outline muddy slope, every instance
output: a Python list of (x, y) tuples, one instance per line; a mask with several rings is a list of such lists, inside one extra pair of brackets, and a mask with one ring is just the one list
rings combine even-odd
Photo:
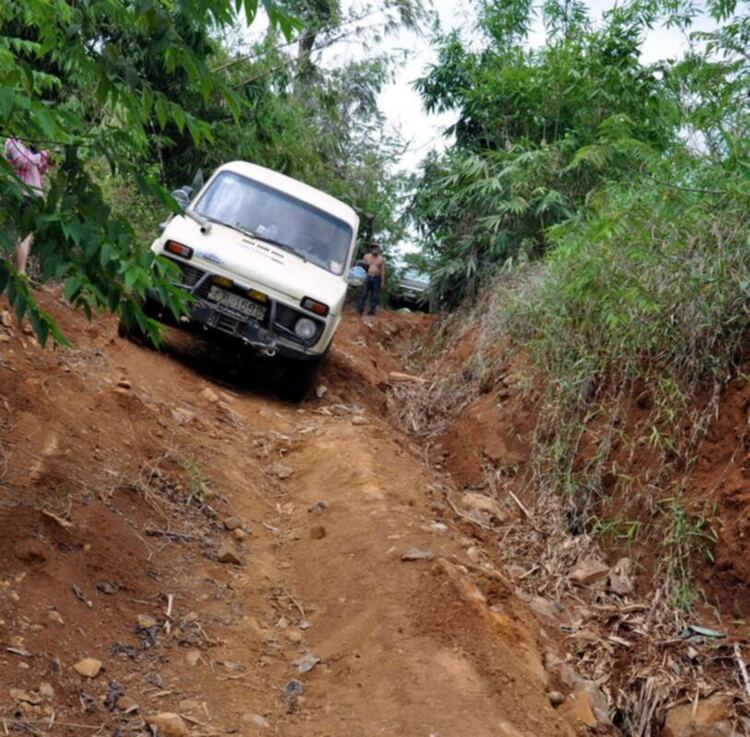
[[(165, 355), (117, 339), (110, 319), (89, 325), (47, 293), (42, 299), (77, 345), (73, 351), (45, 351), (13, 324), (0, 329), (0, 722), (5, 733), (146, 735), (146, 723), (161, 724), (159, 734), (387, 735), (572, 736), (576, 720), (549, 705), (550, 676), (542, 664), (558, 647), (482, 549), (481, 526), (454, 513), (441, 490), (443, 478), (424, 463), (423, 450), (385, 421), (389, 373), (400, 368), (410, 340), (428, 325), (424, 316), (386, 316), (370, 327), (349, 316), (322, 381), (326, 394), (297, 408), (279, 403), (265, 391), (260, 370), (234, 363), (181, 336), (170, 337)], [(85, 657), (102, 663), (94, 678), (81, 674)]]

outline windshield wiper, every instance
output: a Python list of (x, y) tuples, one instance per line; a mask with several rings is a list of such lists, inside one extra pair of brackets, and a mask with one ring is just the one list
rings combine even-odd
[(251, 237), (276, 246), (293, 254), (307, 262), (307, 256), (300, 250), (290, 245), (241, 227), (238, 223), (232, 227)]

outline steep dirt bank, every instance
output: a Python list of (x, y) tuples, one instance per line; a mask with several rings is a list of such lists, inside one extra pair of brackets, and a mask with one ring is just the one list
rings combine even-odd
[[(468, 327), (455, 326), (447, 348), (424, 365), (425, 383), (414, 392), (401, 394), (400, 417), (423, 437), (430, 457), (446, 469), (456, 494), (486, 493), (497, 500), (507, 518), (495, 553), (543, 619), (562, 621), (569, 649), (578, 655), (580, 670), (593, 679), (603, 678), (616, 712), (616, 723), (626, 734), (663, 735), (745, 734), (749, 728), (746, 686), (738, 659), (747, 657), (748, 574), (747, 569), (748, 462), (747, 417), (750, 396), (746, 377), (750, 364), (746, 354), (736, 377), (724, 387), (704, 439), (698, 444), (695, 465), (682, 464), (676, 454), (666, 466), (648, 440), (652, 427), (648, 387), (634, 385), (622, 404), (617, 436), (602, 466), (604, 494), (592, 497), (584, 515), (577, 516), (533, 474), (533, 442), (555, 437), (556, 428), (545, 424), (540, 383), (528, 357), (493, 347), (497, 354), (476, 359), (481, 327), (477, 321)], [(688, 555), (702, 594), (684, 609), (672, 605), (675, 590), (667, 575), (672, 561), (660, 557)], [(599, 418), (593, 412), (572, 469), (577, 474), (592, 460), (604, 433)], [(678, 700), (692, 698), (705, 728), (678, 729), (664, 720)], [(739, 718), (729, 727), (727, 704), (701, 718), (702, 699), (710, 701), (725, 693)], [(709, 390), (694, 399), (697, 409), (708, 405)], [(690, 628), (708, 627), (705, 636)]]
[(116, 339), (111, 319), (89, 325), (47, 293), (42, 299), (77, 345), (74, 350), (44, 350), (11, 323), (0, 329), (0, 724), (5, 733), (146, 735), (149, 719), (165, 735), (279, 734), (351, 737), (377, 735), (477, 735), (538, 737), (571, 735), (591, 714), (582, 695), (555, 710), (546, 692), (551, 687), (572, 693), (575, 685), (559, 683), (559, 629), (536, 618), (495, 563), (491, 499), (453, 499), (444, 476), (424, 462), (423, 450), (385, 420), (389, 372), (401, 368), (410, 337), (425, 329), (429, 317), (385, 315), (371, 327), (349, 316), (321, 382), (326, 395), (297, 407), (281, 404), (265, 393), (255, 369), (223, 359), (184, 336), (171, 335), (165, 355)]

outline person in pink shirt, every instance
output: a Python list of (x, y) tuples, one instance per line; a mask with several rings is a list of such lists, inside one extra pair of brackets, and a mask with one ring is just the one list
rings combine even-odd
[[(23, 207), (26, 207), (31, 196), (44, 197), (43, 177), (52, 164), (50, 153), (46, 150), (38, 153), (35, 149), (25, 146), (18, 138), (12, 137), (6, 140), (4, 148), (4, 154), (17, 176), (26, 185), (27, 193), (24, 199)], [(34, 235), (33, 231), (21, 239), (16, 246), (16, 271), (21, 274), (26, 274), (28, 258), (34, 241)]]

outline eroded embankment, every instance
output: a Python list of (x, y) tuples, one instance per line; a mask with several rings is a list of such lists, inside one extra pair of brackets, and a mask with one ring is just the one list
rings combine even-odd
[[(493, 498), (501, 509), (494, 519), (474, 519), (492, 560), (502, 560), (512, 579), (547, 626), (563, 639), (569, 666), (601, 684), (613, 722), (626, 734), (671, 736), (741, 734), (748, 732), (746, 688), (742, 669), (746, 651), (747, 574), (748, 464), (747, 429), (747, 356), (718, 396), (707, 430), (695, 447), (691, 465), (681, 464), (676, 453), (667, 465), (649, 440), (653, 425), (648, 386), (634, 385), (619, 394), (618, 414), (605, 424), (606, 411), (593, 412), (580, 429), (578, 451), (565, 469), (568, 478), (583, 483), (594, 466), (601, 485), (595, 494), (572, 500), (551, 490), (549, 468), (539, 468), (561, 431), (544, 416), (544, 387), (528, 356), (497, 344), (481, 346), (481, 320), (450, 326), (434, 340), (446, 347), (422, 365), (424, 383), (400, 390), (393, 408), (403, 423), (423, 438), (431, 458), (448, 470), (453, 485), (444, 490), (458, 503), (478, 492)], [(564, 671), (558, 684), (564, 694), (576, 691), (575, 676)], [(699, 415), (713, 398), (708, 391), (694, 398)]]
[(393, 371), (401, 370), (412, 338), (426, 330), (429, 318), (385, 314), (371, 326), (348, 315), (315, 399), (295, 408), (266, 395), (256, 370), (176, 334), (161, 355), (118, 339), (111, 319), (89, 324), (67, 310), (51, 292), (40, 297), (76, 345), (75, 350), (43, 350), (7, 316), (0, 331), (0, 490), (3, 499), (0, 514), (0, 727), (6, 732), (59, 735), (209, 735), (262, 733), (345, 737), (379, 735), (568, 737), (595, 717), (606, 734), (607, 706), (597, 685), (570, 673), (557, 627), (539, 620), (517, 594), (517, 586), (498, 566), (496, 525), (507, 517), (489, 495), (455, 497), (446, 474), (425, 462), (423, 447), (390, 425), (383, 410), (392, 400)]

